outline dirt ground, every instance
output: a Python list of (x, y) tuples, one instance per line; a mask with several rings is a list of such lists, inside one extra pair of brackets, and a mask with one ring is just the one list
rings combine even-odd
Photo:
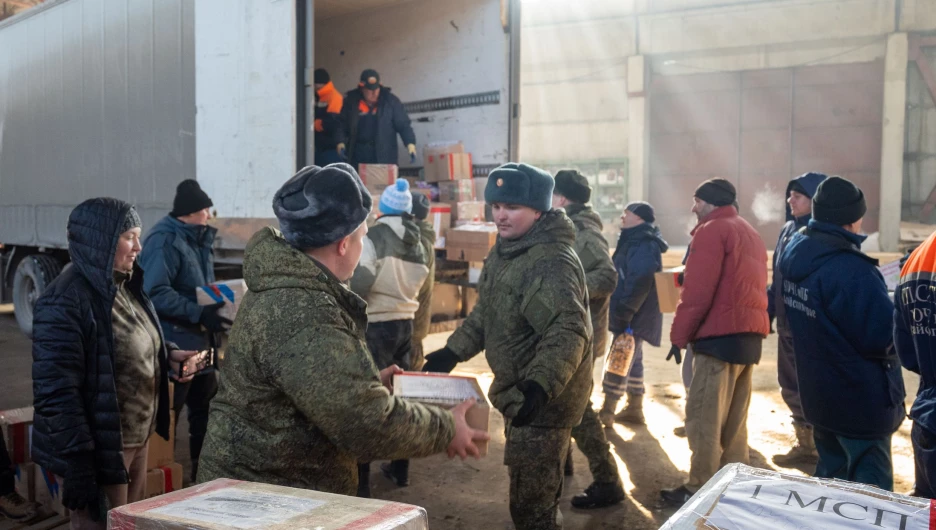
[[(566, 529), (657, 529), (675, 510), (660, 508), (657, 500), (659, 489), (680, 485), (687, 477), (690, 455), (686, 439), (675, 436), (672, 429), (682, 424), (685, 393), (677, 365), (664, 361), (668, 345), (663, 348), (644, 347), (647, 386), (645, 409), (648, 426), (636, 428), (618, 425), (608, 433), (629, 497), (623, 505), (602, 510), (586, 511), (572, 510), (569, 499), (583, 490), (591, 481), (584, 455), (575, 450), (575, 476), (566, 481), (561, 503)], [(432, 530), (478, 529), (512, 529), (507, 503), (508, 485), (506, 469), (502, 464), (504, 442), (502, 417), (495, 411), (492, 415), (491, 429), (492, 441), (488, 456), (482, 460), (450, 461), (444, 455), (415, 461), (411, 465), (411, 486), (399, 489), (380, 475), (378, 465), (372, 466), (372, 492), (375, 497), (424, 506), (428, 510)], [(772, 455), (786, 452), (793, 437), (793, 429), (776, 381), (776, 334), (765, 340), (763, 359), (755, 371), (754, 389), (748, 423), (752, 465), (802, 474), (812, 470), (780, 469), (771, 462)], [(0, 410), (32, 404), (30, 342), (19, 333), (10, 306), (0, 306)], [(913, 487), (913, 460), (909, 437), (911, 423), (907, 420), (892, 441), (896, 491), (905, 493)], [(478, 376), (485, 387), (491, 383), (492, 375), (482, 355), (460, 366), (457, 371)], [(187, 423), (181, 417), (176, 448), (177, 460), (188, 469)], [(905, 372), (909, 407), (918, 385), (916, 375)], [(448, 334), (436, 334), (427, 339), (426, 352), (443, 346)], [(600, 388), (596, 385), (593, 403), (600, 405)], [(671, 315), (667, 315), (664, 325), (667, 330), (671, 323)], [(596, 369), (595, 380), (600, 383), (600, 369)]]

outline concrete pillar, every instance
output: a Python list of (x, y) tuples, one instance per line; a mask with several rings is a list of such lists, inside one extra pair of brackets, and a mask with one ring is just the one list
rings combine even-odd
[(649, 110), (648, 103), (646, 65), (645, 56), (637, 55), (628, 58), (627, 83), (628, 125), (629, 130), (628, 139), (629, 174), (628, 201), (643, 200), (649, 200), (649, 174), (647, 138), (648, 134), (648, 116)]
[(900, 239), (900, 227), (901, 217), (905, 131), (907, 77), (908, 65), (908, 35), (904, 33), (895, 33), (888, 36), (887, 41), (885, 62), (881, 168), (879, 226), (881, 251), (897, 252)]

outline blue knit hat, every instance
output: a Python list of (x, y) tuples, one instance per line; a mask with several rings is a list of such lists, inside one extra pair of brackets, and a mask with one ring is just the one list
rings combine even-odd
[(550, 174), (536, 167), (521, 163), (507, 163), (490, 172), (485, 191), (485, 202), (490, 203), (512, 204), (526, 206), (542, 212), (551, 210), (552, 198), (555, 181)]
[(387, 187), (381, 195), (379, 203), (379, 209), (382, 214), (387, 215), (397, 215), (405, 213), (409, 214), (412, 210), (413, 202), (412, 194), (409, 190), (409, 182), (404, 179), (398, 179), (393, 186)]

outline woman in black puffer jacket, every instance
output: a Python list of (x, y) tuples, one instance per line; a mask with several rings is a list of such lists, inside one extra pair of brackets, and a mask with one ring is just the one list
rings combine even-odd
[(142, 290), (142, 272), (134, 261), (140, 250), (141, 221), (132, 206), (117, 199), (99, 198), (86, 201), (74, 209), (68, 220), (69, 251), (73, 266), (53, 281), (37, 302), (34, 319), (33, 363), (34, 419), (32, 455), (35, 462), (64, 481), (62, 493), (63, 504), (71, 510), (71, 528), (105, 528), (106, 509), (142, 499), (145, 484), (147, 439), (154, 430), (168, 440), (169, 418), (168, 368), (196, 353), (179, 351), (164, 342), (154, 309)]

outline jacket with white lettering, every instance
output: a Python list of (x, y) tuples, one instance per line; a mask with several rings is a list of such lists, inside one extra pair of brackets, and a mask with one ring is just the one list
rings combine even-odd
[(910, 417), (930, 432), (936, 432), (936, 232), (912, 253), (902, 269), (899, 284), (895, 293), (894, 329), (895, 345), (902, 364), (907, 369), (921, 375), (919, 389), (910, 411)]
[(817, 427), (851, 438), (877, 438), (895, 433), (905, 416), (905, 390), (899, 361), (892, 350), (893, 340), (892, 326), (893, 306), (875, 260), (862, 253), (859, 248), (865, 236), (856, 235), (832, 224), (812, 220), (806, 227), (791, 238), (779, 260), (783, 281), (782, 286), (787, 319), (793, 338), (800, 395), (806, 420)]

